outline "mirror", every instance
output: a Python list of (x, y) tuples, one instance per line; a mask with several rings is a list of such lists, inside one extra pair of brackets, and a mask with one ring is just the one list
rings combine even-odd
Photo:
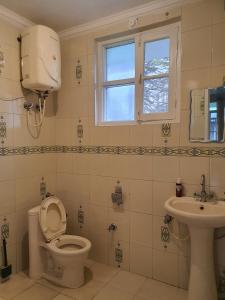
[(190, 122), (189, 137), (191, 142), (201, 142), (205, 143), (214, 142), (220, 143), (224, 142), (224, 130), (225, 108), (225, 86), (221, 87), (206, 89), (196, 89), (191, 91), (191, 105)]

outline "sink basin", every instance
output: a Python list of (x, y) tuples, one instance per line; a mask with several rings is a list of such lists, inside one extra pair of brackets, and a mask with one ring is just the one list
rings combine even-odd
[(181, 222), (189, 225), (201, 227), (213, 228), (217, 228), (225, 226), (225, 203), (221, 201), (213, 202), (200, 202), (191, 197), (183, 197), (179, 198), (175, 197), (172, 197), (166, 201), (165, 206), (166, 209), (169, 214), (174, 217)]
[(191, 262), (188, 297), (188, 300), (217, 300), (217, 292), (215, 276), (215, 269), (213, 247), (214, 249), (214, 228), (225, 227), (225, 203), (221, 201), (211, 202), (200, 202), (191, 197), (182, 197), (178, 198), (174, 196), (168, 199), (165, 203), (165, 208), (169, 215), (181, 222), (188, 225), (191, 241)]

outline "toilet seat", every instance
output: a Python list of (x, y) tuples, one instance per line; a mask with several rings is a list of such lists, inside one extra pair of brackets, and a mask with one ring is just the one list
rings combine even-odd
[(66, 229), (66, 213), (63, 205), (61, 201), (61, 200), (54, 196), (50, 196), (42, 201), (39, 212), (39, 222), (41, 230), (45, 238), (48, 242), (65, 233)]
[(79, 236), (69, 235), (61, 235), (61, 236), (52, 240), (51, 241), (48, 245), (49, 250), (53, 251), (56, 254), (68, 256), (72, 256), (79, 255), (86, 252), (90, 250), (91, 246), (91, 244), (89, 240), (85, 238)]

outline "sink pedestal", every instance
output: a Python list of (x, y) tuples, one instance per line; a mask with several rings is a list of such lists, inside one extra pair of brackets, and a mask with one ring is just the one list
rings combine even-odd
[(217, 293), (215, 276), (214, 259), (213, 248), (214, 232), (214, 228), (202, 228), (190, 226), (189, 227), (191, 239), (191, 265), (190, 276), (189, 289), (188, 300), (217, 300)]

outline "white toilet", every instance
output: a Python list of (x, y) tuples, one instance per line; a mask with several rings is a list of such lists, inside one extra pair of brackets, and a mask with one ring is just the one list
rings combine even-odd
[(65, 287), (74, 288), (81, 286), (84, 282), (84, 264), (91, 247), (91, 242), (87, 239), (79, 236), (71, 235), (65, 235), (66, 227), (66, 215), (64, 207), (60, 199), (54, 196), (51, 196), (42, 201), (40, 206), (35, 207), (28, 212), (29, 226), (29, 274), (31, 278), (36, 279), (43, 277), (55, 283)]

